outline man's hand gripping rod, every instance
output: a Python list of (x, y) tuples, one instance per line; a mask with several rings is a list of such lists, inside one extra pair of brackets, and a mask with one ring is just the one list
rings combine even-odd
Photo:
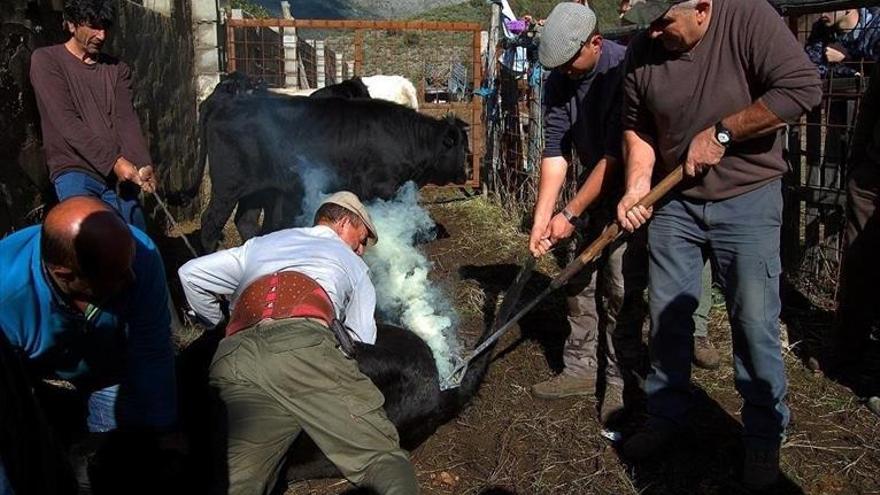
[[(584, 251), (560, 272), (540, 294), (529, 302), (476, 348), (462, 361), (455, 368), (448, 379), (453, 386), (459, 386), (469, 363), (493, 344), (517, 322), (548, 295), (566, 284), (571, 278), (588, 264), (598, 258), (606, 246), (620, 237), (625, 233), (615, 220), (607, 226), (596, 240), (591, 243)], [(669, 174), (634, 206), (650, 207), (666, 194), (683, 179), (683, 166), (679, 166)]]

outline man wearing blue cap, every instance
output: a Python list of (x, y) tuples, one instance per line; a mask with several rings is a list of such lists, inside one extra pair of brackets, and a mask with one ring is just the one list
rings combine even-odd
[[(624, 158), (626, 166), (626, 191), (618, 207), (618, 221), (630, 232), (654, 217), (648, 229), (652, 370), (646, 382), (648, 424), (624, 444), (623, 453), (635, 461), (668, 452), (666, 448), (683, 426), (691, 400), (690, 371), (694, 325), (692, 317), (701, 294), (700, 274), (708, 257), (725, 294), (731, 326), (737, 388), (744, 401), (741, 414), (745, 439), (744, 483), (752, 489), (772, 486), (779, 474), (779, 448), (790, 414), (785, 402), (787, 385), (779, 335), (779, 279), (782, 269), (779, 254), (782, 204), (781, 177), (788, 167), (781, 150), (779, 129), (819, 103), (821, 90), (817, 71), (774, 9), (765, 0), (647, 0), (628, 11), (624, 19), (648, 28), (630, 44), (624, 80)], [(683, 163), (686, 180), (653, 210), (634, 206), (650, 189), (653, 175), (663, 175)]]
[[(599, 33), (595, 14), (588, 6), (566, 1), (556, 6), (545, 22), (539, 46), (539, 60), (545, 68), (552, 69), (545, 91), (545, 143), (541, 165), (540, 183), (529, 247), (535, 256), (543, 255), (560, 240), (569, 237), (589, 211), (590, 221), (583, 238), (590, 240), (598, 236), (602, 227), (614, 218), (614, 205), (620, 196), (621, 184), (619, 168), (621, 132), (620, 124), (621, 81), (625, 47), (602, 38)], [(623, 380), (637, 363), (640, 345), (640, 330), (645, 314), (642, 296), (645, 285), (645, 236), (634, 236), (628, 240), (612, 247), (600, 263), (582, 271), (567, 285), (570, 332), (564, 351), (565, 368), (558, 376), (532, 386), (535, 397), (548, 399), (595, 394), (600, 360), (598, 355), (600, 330), (599, 300), (605, 296), (604, 318), (605, 350), (605, 391), (599, 417), (605, 423), (623, 409)], [(578, 194), (559, 213), (553, 214), (564, 180), (573, 148), (584, 169)]]

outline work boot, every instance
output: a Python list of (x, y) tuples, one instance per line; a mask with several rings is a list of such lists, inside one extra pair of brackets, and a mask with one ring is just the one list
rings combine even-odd
[(669, 427), (664, 428), (654, 427), (646, 427), (636, 433), (624, 443), (622, 452), (627, 459), (634, 461), (641, 461), (649, 459), (668, 450), (666, 448), (676, 436), (676, 429)]
[(572, 396), (583, 396), (596, 394), (596, 381), (595, 374), (588, 376), (574, 375), (563, 372), (548, 380), (532, 385), (532, 392), (536, 398), (552, 400)]
[(720, 365), (720, 355), (707, 336), (695, 336), (693, 349), (694, 353), (694, 364), (698, 367), (703, 369), (712, 370), (718, 369)]
[(763, 490), (768, 488), (775, 484), (779, 476), (779, 461), (780, 453), (778, 447), (770, 448), (766, 448), (746, 447), (743, 471), (743, 482), (746, 487), (752, 490)]
[(599, 413), (599, 418), (602, 425), (607, 425), (610, 421), (618, 418), (624, 412), (623, 386), (609, 384), (606, 387)]

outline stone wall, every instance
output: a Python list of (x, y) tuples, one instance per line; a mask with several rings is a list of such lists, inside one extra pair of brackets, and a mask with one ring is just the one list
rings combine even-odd
[(40, 140), (39, 117), (28, 76), (30, 57), (33, 50), (42, 46), (63, 41), (60, 13), (52, 11), (51, 5), (41, 6), (22, 0), (11, 0), (11, 5), (0, 10), (0, 237), (10, 232), (39, 220), (44, 197), (51, 196)]
[[(185, 0), (174, 0), (171, 17), (157, 13), (126, 0), (120, 0), (117, 8), (119, 17), (106, 52), (117, 56), (131, 66), (133, 75), (135, 109), (140, 118), (153, 160), (160, 172), (160, 193), (180, 190), (190, 187), (197, 179), (194, 172), (197, 154), (197, 102), (194, 72), (194, 54), (192, 30), (191, 3)], [(179, 219), (189, 217), (198, 209), (199, 204), (192, 204), (186, 209), (175, 212)], [(164, 221), (164, 217), (153, 215), (156, 220)]]
[[(115, 25), (105, 51), (120, 58), (133, 68), (135, 105), (155, 163), (160, 171), (160, 191), (174, 191), (190, 187), (197, 179), (193, 173), (197, 150), (197, 113), (193, 66), (194, 57), (190, 1), (173, 0), (170, 16), (158, 13), (126, 0), (119, 0)], [(50, 204), (54, 198), (40, 147), (39, 117), (28, 80), (30, 54), (36, 48), (64, 41), (67, 37), (61, 30), (60, 0), (5, 0), (12, 5), (0, 10), (0, 143), (0, 237), (41, 218), (41, 205)], [(196, 203), (174, 211), (179, 217), (190, 217), (200, 206)]]

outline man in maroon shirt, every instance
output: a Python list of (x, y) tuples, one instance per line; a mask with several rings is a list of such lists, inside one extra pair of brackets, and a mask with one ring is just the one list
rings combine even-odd
[(108, 0), (67, 0), (63, 12), (65, 25), (72, 36), (66, 43), (34, 50), (31, 60), (30, 76), (40, 113), (44, 147), (48, 168), (59, 200), (82, 195), (100, 198), (119, 212), (128, 223), (145, 231), (145, 222), (138, 200), (139, 188), (147, 192), (155, 191), (156, 182), (151, 158), (132, 104), (130, 68), (113, 57), (101, 53), (114, 15), (112, 3)]
[[(774, 484), (779, 474), (779, 450), (790, 415), (785, 400), (787, 388), (778, 321), (781, 307), (779, 288), (781, 268), (779, 250), (782, 210), (781, 177), (788, 167), (783, 157), (779, 130), (819, 103), (822, 91), (818, 73), (780, 17), (765, 0), (646, 0), (625, 13), (625, 19), (649, 28), (630, 43), (624, 80), (624, 161), (626, 165), (626, 190), (618, 206), (618, 221), (629, 232), (653, 218), (648, 227), (652, 370), (645, 383), (649, 419), (645, 429), (632, 436), (622, 449), (634, 461), (666, 454), (686, 422), (693, 395), (690, 380), (694, 326), (693, 316), (701, 293), (701, 273), (706, 259), (710, 259), (726, 299), (732, 334), (736, 387), (743, 400), (744, 482), (749, 488), (762, 489)], [(652, 210), (635, 204), (651, 189), (652, 177), (668, 173), (683, 164), (686, 180)]]

